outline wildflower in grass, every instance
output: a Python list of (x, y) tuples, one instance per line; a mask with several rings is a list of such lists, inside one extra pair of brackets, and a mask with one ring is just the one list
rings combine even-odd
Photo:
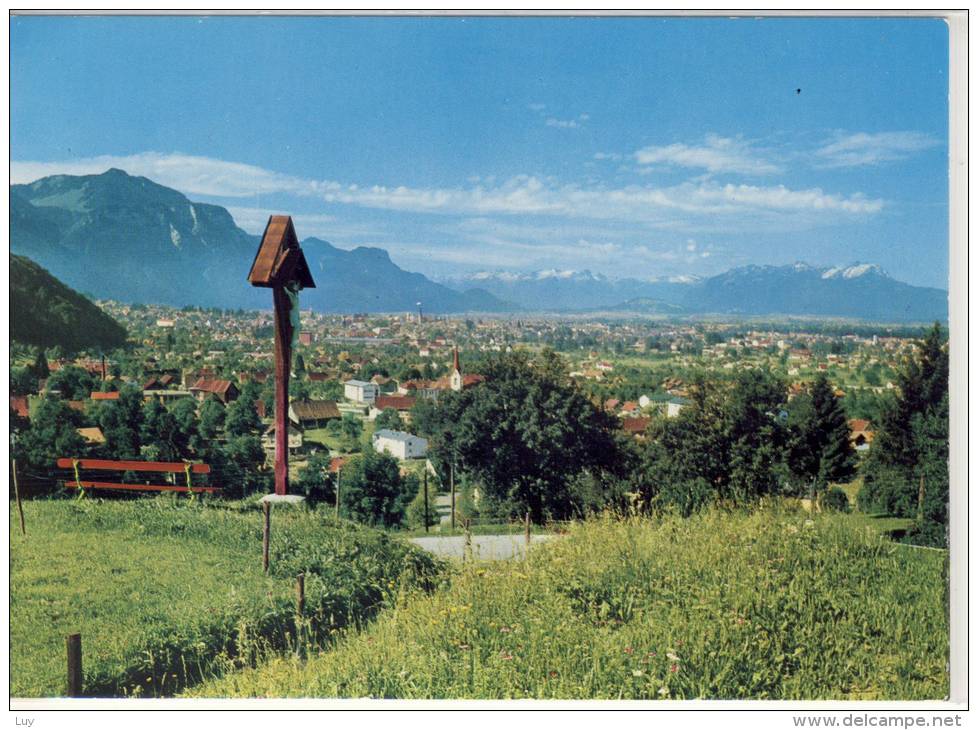
[(632, 676), (637, 678), (638, 677), (644, 676), (644, 672), (642, 670), (636, 669), (637, 670), (632, 670)]
[(513, 655), (507, 651), (505, 650), (501, 650), (500, 654), (500, 658), (507, 661), (513, 659)]
[(460, 650), (468, 650), (471, 648), (470, 645), (466, 644), (460, 644), (459, 647)]
[(675, 662), (679, 661), (679, 656), (674, 653), (670, 650), (666, 655), (668, 659), (672, 660), (671, 661)]
[(624, 648), (624, 652), (630, 655), (634, 653), (634, 651), (632, 647), (629, 646)]
[(556, 671), (550, 671), (548, 676), (552, 679), (556, 679), (558, 676), (558, 672)]
[(501, 626), (499, 630), (502, 633), (510, 633), (511, 629), (507, 626)]
[(679, 667), (678, 664), (672, 664), (669, 671), (672, 673), (675, 673), (679, 671)]
[(659, 695), (663, 697), (667, 697), (669, 695), (669, 691), (667, 687), (663, 686), (658, 692)]

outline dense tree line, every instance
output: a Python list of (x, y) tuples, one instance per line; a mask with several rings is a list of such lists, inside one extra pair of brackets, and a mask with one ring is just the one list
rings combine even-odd
[(949, 351), (941, 327), (935, 324), (914, 355), (908, 359), (897, 380), (897, 394), (890, 397), (883, 410), (882, 417), (870, 455), (864, 469), (864, 485), (858, 496), (861, 509), (915, 518), (910, 537), (916, 541), (937, 546), (947, 545), (949, 482), (948, 459), (949, 419), (948, 382), (949, 374)]
[(624, 437), (617, 422), (570, 381), (559, 355), (546, 351), (534, 358), (522, 352), (493, 356), (481, 365), (486, 382), (461, 392), (442, 395), (437, 402), (419, 401), (412, 413), (413, 428), (430, 440), (430, 455), (445, 484), (452, 468), (459, 483), (475, 485), (484, 509), (512, 517), (529, 510), (534, 520), (564, 519), (609, 506), (625, 506), (630, 500), (647, 509), (678, 509), (687, 515), (711, 500), (743, 505), (768, 495), (820, 495), (831, 482), (850, 479), (856, 464), (843, 408), (824, 374), (804, 393), (788, 404), (786, 383), (761, 370), (748, 370), (719, 383), (699, 376), (691, 386), (690, 403), (677, 418), (654, 418), (642, 443)]
[[(193, 399), (182, 399), (167, 408), (154, 399), (144, 403), (142, 391), (134, 386), (122, 386), (117, 399), (90, 404), (84, 413), (73, 409), (64, 398), (46, 397), (40, 400), (29, 422), (12, 415), (11, 426), (15, 435), (13, 453), (20, 466), (38, 479), (47, 480), (51, 490), (55, 491), (55, 480), (66, 476), (54, 467), (58, 457), (86, 457), (119, 460), (204, 461), (213, 467), (208, 481), (220, 487), (225, 496), (234, 497), (268, 489), (270, 481), (259, 433), (261, 425), (253, 406), (259, 392), (256, 384), (244, 386), (241, 396), (227, 407), (212, 397), (199, 406)], [(105, 440), (103, 444), (88, 444), (76, 430), (86, 426), (98, 426)], [(74, 382), (76, 374), (72, 373), (63, 383)], [(126, 481), (144, 476), (126, 475)], [(57, 373), (74, 370), (65, 367)]]

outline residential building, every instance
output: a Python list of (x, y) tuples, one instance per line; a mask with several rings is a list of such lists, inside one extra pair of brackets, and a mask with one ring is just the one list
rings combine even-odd
[(304, 428), (324, 428), (329, 420), (338, 419), (342, 417), (338, 407), (334, 401), (324, 400), (297, 400), (291, 402), (289, 406), (289, 418)]
[(237, 387), (230, 380), (216, 379), (210, 379), (201, 377), (188, 389), (198, 401), (203, 402), (208, 396), (214, 396), (225, 405), (237, 399), (239, 392)]
[(386, 452), (400, 460), (425, 457), (427, 452), (427, 440), (406, 432), (382, 429), (374, 433), (372, 440), (373, 449), (380, 453)]
[(376, 383), (353, 379), (344, 382), (344, 397), (348, 400), (359, 403), (373, 404), (379, 393), (379, 387)]

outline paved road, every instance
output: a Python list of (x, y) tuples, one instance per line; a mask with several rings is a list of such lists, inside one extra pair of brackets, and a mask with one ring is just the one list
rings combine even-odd
[[(497, 560), (523, 557), (526, 548), (524, 534), (513, 535), (475, 535), (471, 537), (473, 558), (477, 560)], [(414, 544), (440, 557), (460, 559), (464, 557), (465, 536), (447, 536), (445, 537), (420, 537), (409, 540)], [(531, 546), (554, 538), (554, 535), (531, 535)]]

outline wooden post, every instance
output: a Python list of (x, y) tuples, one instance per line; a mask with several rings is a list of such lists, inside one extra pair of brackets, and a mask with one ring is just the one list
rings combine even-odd
[(296, 582), (296, 600), (297, 620), (301, 620), (304, 614), (305, 599), (304, 580), (304, 574), (300, 573), (297, 577)]
[(81, 634), (71, 634), (66, 637), (67, 659), (67, 693), (68, 697), (81, 697), (83, 689), (82, 658)]
[(923, 519), (925, 490), (924, 477), (922, 473), (920, 477), (918, 495), (917, 518), (918, 523), (922, 523)]
[(263, 571), (267, 574), (269, 570), (270, 527), (270, 522), (271, 504), (267, 502), (263, 502)]
[(341, 466), (338, 466), (337, 471), (336, 484), (335, 507), (335, 518), (338, 523), (340, 519), (340, 484)]
[(283, 285), (273, 287), (275, 327), (275, 425), (276, 429), (275, 450), (275, 494), (286, 495), (288, 491), (288, 439), (289, 379), (291, 364), (291, 343), (290, 302)]
[(454, 459), (450, 465), (450, 484), (451, 506), (451, 530), (454, 531), (456, 527), (456, 501), (454, 475)]
[(15, 493), (15, 497), (17, 505), (22, 535), (26, 536), (25, 523), (18, 483), (16, 459), (12, 459), (12, 476)]
[(465, 539), (463, 557), (466, 559), (471, 560), (472, 555), (471, 532), (471, 519), (467, 517), (464, 521)]
[(426, 534), (429, 530), (429, 511), (428, 478), (428, 472), (426, 467), (423, 473), (424, 508), (424, 527)]
[(530, 545), (531, 539), (531, 530), (530, 513), (528, 510), (525, 514), (524, 522), (525, 534), (525, 543), (528, 549)]

